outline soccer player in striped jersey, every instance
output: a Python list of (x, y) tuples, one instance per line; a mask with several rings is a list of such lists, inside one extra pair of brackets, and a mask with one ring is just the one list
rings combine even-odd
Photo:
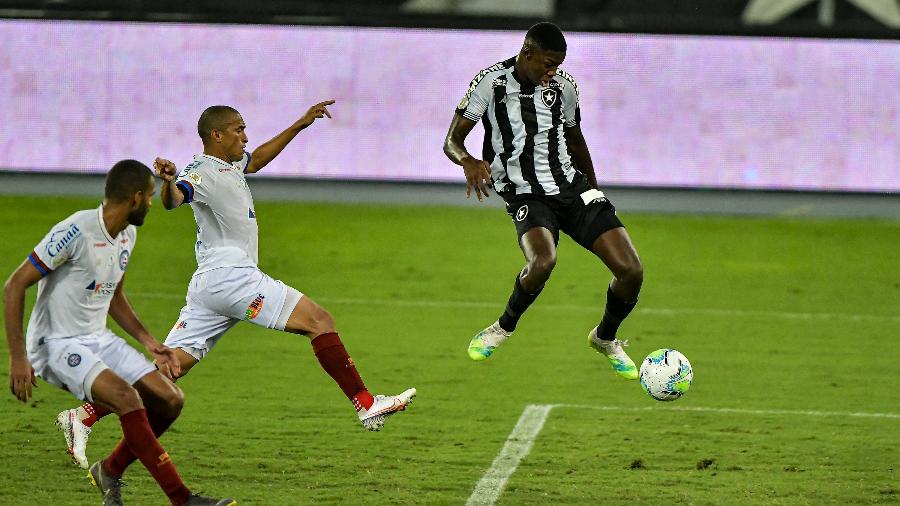
[[(617, 374), (628, 379), (638, 379), (635, 365), (622, 348), (628, 343), (615, 338), (618, 327), (636, 305), (643, 278), (643, 269), (636, 251), (612, 204), (598, 188), (590, 154), (581, 131), (578, 89), (573, 77), (559, 68), (565, 59), (567, 46), (563, 33), (552, 23), (542, 22), (531, 27), (517, 56), (491, 66), (478, 73), (458, 105), (444, 144), (444, 152), (455, 163), (462, 166), (465, 174), (467, 198), (474, 191), (479, 201), (488, 196), (490, 186), (503, 198), (518, 235), (526, 264), (516, 277), (512, 294), (498, 320), (474, 336), (467, 347), (472, 360), (485, 360), (511, 335), (524, 311), (536, 300), (556, 264), (560, 229), (597, 257), (612, 271), (613, 278), (606, 291), (607, 299), (604, 315), (588, 335), (589, 345), (606, 356)], [(469, 154), (463, 142), (480, 119), (486, 129), (481, 159)]]
[[(98, 208), (76, 212), (53, 227), (7, 281), (4, 290), (4, 315), (10, 355), (10, 390), (23, 403), (31, 396), (36, 375), (84, 400), (100, 405), (118, 414), (124, 437), (109, 456), (90, 467), (89, 478), (101, 490), (104, 505), (121, 505), (121, 477), (128, 466), (138, 459), (145, 466), (174, 505), (233, 505), (232, 499), (217, 500), (192, 494), (182, 481), (172, 461), (157, 439), (180, 415), (184, 399), (181, 390), (162, 374), (140, 353), (106, 327), (107, 313), (161, 364), (177, 373), (179, 366), (174, 350), (157, 342), (140, 321), (124, 292), (125, 272), (136, 243), (137, 227), (143, 225), (156, 187), (150, 169), (136, 160), (123, 160), (112, 167), (106, 177), (105, 198)], [(27, 347), (22, 346), (22, 326), (25, 290), (36, 282), (39, 288), (26, 333)]]
[[(172, 162), (158, 158), (154, 165), (163, 182), (161, 196), (165, 209), (174, 209), (189, 203), (198, 226), (195, 253), (198, 266), (188, 286), (186, 303), (164, 344), (175, 349), (182, 377), (204, 358), (226, 332), (241, 321), (309, 337), (313, 351), (323, 368), (335, 381), (352, 404), (363, 427), (371, 431), (381, 430), (387, 417), (406, 409), (416, 395), (416, 388), (411, 388), (397, 395), (371, 395), (338, 335), (332, 315), (307, 296), (281, 281), (270, 277), (258, 267), (258, 231), (256, 210), (245, 175), (256, 173), (270, 162), (302, 131), (317, 119), (331, 116), (327, 107), (335, 102), (329, 100), (314, 105), (290, 127), (249, 153), (245, 149), (248, 139), (244, 120), (238, 111), (228, 106), (211, 106), (203, 112), (198, 122), (198, 130), (204, 149), (180, 173)], [(76, 412), (71, 417), (78, 422), (69, 436), (75, 443), (71, 449), (77, 461), (83, 461), (88, 428), (107, 412), (97, 405), (85, 405), (62, 413)]]

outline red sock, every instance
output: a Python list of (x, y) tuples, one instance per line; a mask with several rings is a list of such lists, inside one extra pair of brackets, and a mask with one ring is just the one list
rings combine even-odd
[(80, 407), (89, 415), (80, 422), (84, 425), (90, 427), (100, 419), (113, 412), (102, 405), (89, 403), (86, 403)]
[(311, 342), (314, 352), (322, 367), (337, 383), (347, 397), (352, 401), (358, 412), (361, 408), (369, 409), (374, 401), (373, 397), (366, 388), (351, 358), (348, 354), (337, 333), (326, 333), (315, 337)]
[[(130, 449), (126, 441), (122, 439), (113, 451), (103, 462), (106, 471), (113, 476), (122, 476), (127, 468), (138, 458)], [(169, 418), (163, 418), (151, 411), (147, 413), (149, 424), (153, 432), (157, 439), (170, 427), (174, 420)]]
[[(153, 433), (144, 408), (119, 416), (125, 441), (130, 449), (147, 469), (157, 482), (171, 502), (176, 505), (182, 504), (189, 499), (190, 491), (183, 483), (172, 461)], [(108, 472), (116, 477), (121, 474), (115, 474), (107, 467)]]

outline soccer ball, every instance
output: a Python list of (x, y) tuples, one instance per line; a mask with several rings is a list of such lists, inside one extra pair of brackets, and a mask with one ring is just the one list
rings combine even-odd
[(659, 401), (673, 401), (683, 396), (689, 390), (693, 376), (693, 370), (687, 358), (677, 350), (671, 349), (659, 349), (649, 354), (641, 364), (639, 376), (641, 385), (650, 396)]

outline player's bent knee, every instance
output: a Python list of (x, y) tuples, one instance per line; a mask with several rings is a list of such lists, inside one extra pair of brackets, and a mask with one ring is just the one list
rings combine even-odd
[(176, 418), (179, 416), (184, 405), (184, 395), (182, 390), (174, 385), (171, 385), (171, 387), (166, 393), (163, 399), (163, 404), (167, 415), (171, 418)]
[(528, 271), (528, 275), (546, 281), (549, 277), (556, 265), (556, 255), (542, 255), (536, 257), (529, 262)]
[(112, 407), (117, 414), (121, 415), (144, 408), (144, 405), (136, 389), (126, 384), (123, 388), (118, 388), (106, 395), (104, 402)]

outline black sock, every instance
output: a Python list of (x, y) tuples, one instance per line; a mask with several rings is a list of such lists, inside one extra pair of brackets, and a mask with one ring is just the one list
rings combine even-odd
[(607, 291), (607, 302), (604, 315), (598, 327), (597, 332), (598, 337), (602, 340), (614, 340), (619, 326), (622, 322), (636, 306), (637, 301), (629, 303), (624, 301), (615, 295), (610, 287)]
[(526, 292), (521, 283), (519, 276), (517, 275), (513, 292), (509, 299), (508, 303), (504, 312), (499, 319), (499, 324), (502, 329), (508, 332), (514, 331), (520, 317), (531, 304), (536, 300), (542, 289), (543, 285), (533, 295)]

